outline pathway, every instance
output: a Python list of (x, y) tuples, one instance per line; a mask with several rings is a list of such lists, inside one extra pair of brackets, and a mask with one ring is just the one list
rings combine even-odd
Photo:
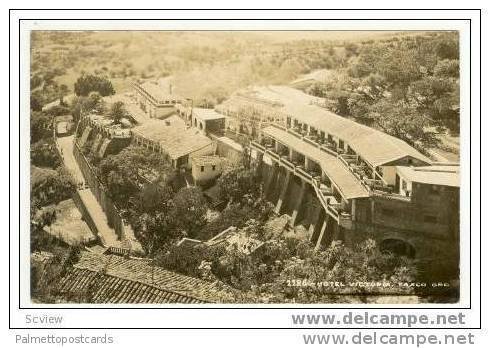
[[(98, 235), (103, 245), (107, 247), (111, 246), (118, 247), (121, 245), (114, 230), (108, 224), (106, 215), (94, 195), (90, 189), (83, 188), (78, 190), (78, 193), (86, 208), (98, 232)], [(85, 181), (81, 170), (76, 161), (73, 152), (74, 142), (74, 135), (57, 138), (57, 144), (61, 150), (63, 159), (65, 166), (72, 174), (77, 182), (83, 184), (80, 186), (84, 187)]]
[(74, 145), (73, 143), (74, 139), (74, 135), (70, 135), (72, 136), (60, 137), (56, 138), (58, 146), (61, 150), (62, 155), (65, 166), (68, 169), (75, 179), (77, 183), (84, 183), (84, 178), (82, 173), (77, 163), (73, 153), (73, 149)]

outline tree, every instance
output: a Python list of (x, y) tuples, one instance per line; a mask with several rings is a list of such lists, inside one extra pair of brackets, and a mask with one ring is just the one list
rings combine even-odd
[(183, 235), (172, 225), (169, 211), (173, 205), (172, 200), (174, 193), (170, 186), (162, 183), (153, 183), (145, 187), (139, 192), (129, 199), (129, 204), (126, 208), (125, 214), (147, 253), (152, 254), (163, 246)]
[(218, 190), (221, 198), (233, 202), (240, 201), (248, 196), (256, 197), (259, 195), (261, 186), (256, 174), (254, 170), (241, 166), (229, 169), (220, 176), (217, 181)]
[(38, 87), (42, 85), (43, 81), (43, 78), (38, 74), (34, 74), (36, 75), (31, 76), (30, 81), (30, 86), (31, 90), (33, 90)]
[(226, 251), (221, 247), (210, 248), (204, 245), (189, 245), (185, 244), (180, 246), (174, 245), (169, 245), (164, 247), (157, 252), (154, 259), (156, 264), (161, 267), (177, 272), (194, 277), (200, 277), (201, 275), (199, 268), (203, 261), (212, 262), (212, 268), (214, 268), (219, 259)]
[(64, 100), (64, 96), (66, 96), (69, 92), (69, 90), (67, 86), (68, 85), (62, 84), (59, 87), (59, 95), (60, 93), (59, 100), (59, 105), (63, 106), (67, 105), (66, 104)]
[(31, 93), (30, 100), (30, 109), (34, 111), (41, 111), (44, 104), (44, 100), (40, 92), (36, 91), (36, 92)]
[(147, 254), (151, 255), (168, 243), (182, 237), (182, 235), (179, 231), (172, 227), (166, 213), (158, 211), (154, 213), (143, 213), (136, 217), (132, 221), (132, 226), (136, 234)]
[(31, 200), (36, 203), (37, 208), (52, 204), (56, 204), (63, 200), (70, 198), (75, 189), (75, 185), (72, 177), (66, 170), (59, 168), (56, 170), (48, 170), (42, 169), (32, 166), (31, 169)]
[(68, 115), (71, 113), (71, 109), (65, 105), (53, 105), (53, 106), (48, 109), (47, 108), (44, 112), (48, 115), (53, 116), (59, 116)]
[(436, 137), (434, 132), (430, 130), (432, 123), (430, 119), (418, 111), (416, 107), (407, 103), (400, 101), (395, 101), (383, 99), (370, 107), (369, 112), (369, 116), (374, 122), (376, 126), (385, 132), (407, 142), (423, 151), (428, 146), (435, 146), (439, 141)]
[(135, 197), (148, 182), (147, 178), (152, 177), (154, 180), (165, 181), (171, 177), (174, 171), (168, 159), (160, 154), (138, 146), (129, 146), (117, 154), (108, 156), (103, 159), (98, 166), (99, 176), (101, 180), (107, 187), (111, 197), (119, 207), (127, 207), (130, 203), (130, 198)]
[[(415, 281), (417, 274), (415, 265), (412, 260), (389, 253), (382, 253), (375, 242), (369, 239), (351, 248), (347, 247), (340, 241), (335, 241), (324, 251), (316, 251), (312, 248), (304, 249), (302, 257), (295, 256), (284, 260), (280, 274), (273, 282), (259, 287), (262, 295), (267, 294), (275, 302), (288, 302), (315, 303), (327, 301), (329, 296), (343, 294), (365, 295), (374, 294), (408, 294), (413, 293), (413, 289), (402, 284)], [(341, 283), (345, 285), (340, 287), (333, 286)]]
[(53, 136), (53, 117), (44, 112), (40, 111), (31, 111), (30, 124), (30, 132), (31, 140), (30, 138), (31, 143), (35, 143), (42, 139), (48, 138)]
[[(73, 267), (73, 266), (80, 258), (80, 247), (72, 246), (74, 247), (60, 247), (55, 249), (52, 256), (46, 261), (44, 261), (42, 265), (31, 263), (31, 296), (41, 303), (54, 303), (58, 300), (60, 295), (59, 288), (60, 282)], [(75, 302), (91, 302), (94, 300), (83, 293), (70, 294), (72, 297), (68, 300)], [(66, 298), (67, 294), (63, 294), (63, 297)]]
[(61, 164), (59, 156), (57, 152), (56, 147), (52, 138), (44, 138), (31, 145), (30, 156), (31, 160), (31, 164), (36, 166), (43, 167), (48, 167), (54, 169), (58, 167)]
[(459, 48), (458, 37), (457, 33), (446, 33), (438, 38), (435, 47), (435, 51), (438, 56), (443, 59), (459, 59)]
[(451, 130), (459, 131), (459, 81), (452, 78), (444, 77), (428, 76), (412, 84), (410, 94), (417, 106), (420, 113), (426, 115), (436, 122), (440, 122)]
[(118, 101), (114, 103), (113, 102), (109, 115), (111, 119), (112, 119), (115, 124), (119, 124), (122, 118), (126, 117), (127, 113), (123, 102), (122, 101)]
[(78, 96), (88, 96), (90, 92), (98, 92), (102, 96), (106, 96), (115, 94), (115, 91), (112, 85), (111, 81), (104, 77), (93, 75), (87, 74), (79, 77), (75, 83), (74, 88), (75, 94)]
[(325, 85), (323, 89), (324, 91), (324, 95), (327, 100), (327, 105), (329, 109), (338, 114), (344, 116), (350, 115), (349, 104), (349, 99), (352, 93), (356, 90), (358, 86), (359, 80), (351, 77), (342, 71), (332, 75), (332, 78)]
[(186, 235), (192, 238), (195, 237), (197, 231), (205, 225), (206, 221), (207, 203), (201, 189), (197, 187), (187, 187), (179, 190), (172, 201), (173, 205), (169, 213), (172, 224), (181, 230), (185, 232)]
[(458, 40), (457, 33), (443, 33), (434, 35), (419, 35), (409, 36), (394, 40), (390, 39), (364, 43), (350, 59), (345, 70), (338, 70), (323, 87), (316, 86), (308, 92), (326, 97), (326, 107), (340, 115), (353, 118), (358, 122), (378, 128), (421, 148), (428, 146), (437, 146), (438, 142), (432, 130), (436, 126), (442, 126), (454, 132), (459, 131), (459, 79)]
[(72, 110), (72, 114), (74, 122), (78, 122), (78, 121), (83, 114), (91, 113), (102, 114), (105, 110), (105, 104), (103, 100), (101, 95), (97, 92), (92, 92), (86, 97), (76, 97), (73, 101)]
[(459, 78), (459, 68), (460, 66), (459, 59), (445, 59), (437, 62), (437, 64), (434, 69), (434, 76), (440, 77), (453, 78)]

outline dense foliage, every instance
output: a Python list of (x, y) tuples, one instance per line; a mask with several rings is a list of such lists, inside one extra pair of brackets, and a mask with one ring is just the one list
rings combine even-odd
[(167, 158), (160, 154), (138, 146), (129, 146), (117, 154), (108, 156), (103, 159), (98, 166), (99, 177), (108, 190), (111, 197), (118, 206), (122, 208), (126, 207), (130, 202), (130, 198), (135, 196), (142, 188), (145, 184), (156, 179), (166, 181), (171, 177), (174, 172)]
[(122, 101), (118, 101), (114, 103), (113, 103), (110, 110), (109, 115), (109, 117), (113, 120), (114, 124), (119, 124), (121, 121), (121, 119), (127, 116), (127, 112)]
[[(161, 250), (155, 259), (156, 264), (178, 272), (211, 280), (219, 280), (250, 295), (248, 301), (269, 302), (288, 302), (317, 303), (329, 301), (329, 297), (342, 294), (358, 295), (395, 293), (400, 294), (409, 294), (414, 292), (408, 284), (416, 279), (415, 267), (412, 261), (395, 255), (381, 252), (373, 240), (367, 240), (354, 248), (347, 247), (338, 240), (325, 250), (317, 251), (308, 243), (288, 239), (272, 240), (267, 241), (256, 254), (248, 255), (234, 249), (226, 250), (223, 246), (211, 247), (204, 245), (194, 245), (174, 246)], [(257, 225), (248, 232), (253, 236)]]
[(69, 93), (68, 87), (64, 84), (58, 84), (54, 78), (57, 74), (64, 74), (63, 70), (60, 71), (55, 69), (56, 70), (47, 70), (44, 74), (36, 74), (31, 77), (31, 85), (30, 106), (31, 110), (37, 111), (41, 111), (43, 106), (48, 103), (58, 100), (61, 102), (58, 104), (64, 104), (64, 96)]
[(31, 203), (37, 207), (43, 207), (52, 204), (56, 204), (63, 200), (70, 198), (75, 189), (75, 185), (71, 175), (62, 168), (58, 166), (57, 170), (45, 169), (35, 169), (31, 168), (31, 172), (33, 175), (31, 178)]
[(152, 254), (169, 243), (185, 236), (193, 238), (206, 223), (207, 203), (200, 188), (196, 187), (179, 187), (178, 175), (172, 167), (168, 158), (144, 148), (136, 146), (129, 146), (116, 155), (110, 155), (105, 158), (97, 165), (99, 177), (117, 206), (122, 210), (125, 217), (129, 221), (147, 253)]
[(77, 302), (90, 302), (94, 300), (90, 298), (84, 293), (73, 294), (73, 298), (67, 299), (59, 293), (59, 284), (63, 277), (71, 270), (73, 266), (80, 258), (80, 251), (79, 247), (55, 247), (50, 250), (53, 255), (46, 261), (42, 264), (35, 264), (31, 263), (31, 296), (38, 301), (45, 303), (56, 303), (59, 298), (66, 300)]
[(31, 111), (30, 124), (30, 140), (31, 144), (37, 142), (42, 139), (46, 139), (53, 136), (53, 117), (46, 112), (38, 111)]
[(81, 115), (89, 113), (101, 114), (106, 111), (106, 106), (103, 100), (101, 95), (97, 92), (92, 92), (87, 96), (81, 96), (73, 98), (72, 107), (72, 115), (75, 122), (79, 120)]
[(301, 257), (295, 256), (284, 261), (278, 277), (270, 284), (266, 284), (262, 289), (267, 294), (272, 295), (271, 299), (275, 301), (283, 301), (294, 300), (300, 302), (321, 302), (326, 295), (337, 294), (381, 294), (388, 293), (407, 294), (414, 291), (406, 285), (416, 280), (416, 268), (411, 260), (388, 253), (382, 253), (373, 240), (367, 240), (352, 248), (347, 247), (337, 240), (323, 251), (317, 252), (311, 249), (306, 249)]
[[(137, 236), (142, 243), (145, 250), (149, 255), (153, 255), (160, 250), (184, 237), (194, 238), (196, 233), (206, 222), (207, 205), (201, 190), (197, 187), (183, 188), (176, 192), (171, 189), (169, 185), (161, 184), (156, 184), (144, 191), (137, 194), (136, 199), (132, 199), (127, 211), (128, 218)], [(150, 195), (154, 200), (155, 204), (149, 209), (144, 208), (145, 195)]]
[(459, 133), (459, 50), (457, 33), (439, 34), (408, 36), (356, 45), (356, 50), (343, 67), (336, 69), (331, 79), (325, 83), (318, 83), (309, 87), (307, 92), (327, 99), (327, 107), (339, 114), (380, 129), (419, 147), (435, 145), (438, 141), (433, 130), (438, 127)]
[(241, 166), (229, 168), (225, 170), (222, 175), (218, 178), (217, 182), (220, 198), (227, 201), (236, 202), (251, 197), (256, 197), (260, 196), (261, 182), (254, 170), (246, 168), (240, 165)]
[(55, 169), (62, 164), (59, 156), (57, 152), (56, 146), (52, 138), (43, 138), (35, 143), (31, 144), (30, 156), (31, 160), (31, 164), (39, 167), (43, 167)]
[(88, 96), (92, 92), (98, 92), (102, 96), (107, 96), (115, 94), (115, 91), (111, 81), (104, 77), (90, 74), (86, 74), (79, 77), (74, 85), (74, 91), (77, 96)]

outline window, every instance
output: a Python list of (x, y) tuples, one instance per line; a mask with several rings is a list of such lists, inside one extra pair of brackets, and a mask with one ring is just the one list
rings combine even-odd
[(204, 172), (204, 166), (201, 166), (201, 172)]
[(429, 223), (437, 223), (437, 217), (432, 215), (424, 215), (424, 222)]
[(407, 182), (405, 180), (401, 179), (402, 187), (403, 190), (407, 190)]
[(215, 171), (216, 167), (216, 165), (212, 165), (212, 170)]
[(339, 143), (338, 147), (342, 149), (344, 148), (344, 141), (340, 139), (339, 138)]

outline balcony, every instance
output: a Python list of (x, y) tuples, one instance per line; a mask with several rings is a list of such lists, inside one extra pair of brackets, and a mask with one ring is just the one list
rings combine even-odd
[(334, 156), (337, 156), (337, 152), (335, 146), (331, 144), (328, 144), (324, 145), (320, 145), (320, 150), (321, 150), (330, 154)]
[(294, 171), (295, 167), (295, 165), (291, 162), (290, 162), (288, 157), (286, 156), (281, 156), (280, 161), (280, 163), (289, 169)]
[(314, 147), (319, 147), (319, 145), (312, 137), (308, 136), (306, 137), (304, 137), (303, 140), (311, 145), (316, 146)]
[(313, 175), (307, 172), (305, 168), (301, 166), (296, 166), (295, 169), (295, 173), (302, 177), (308, 181), (310, 181), (313, 179)]
[(254, 141), (251, 141), (250, 143), (252, 147), (254, 147), (262, 151), (263, 152), (267, 151), (266, 150), (266, 148), (258, 142)]
[(303, 135), (296, 130), (291, 129), (287, 129), (287, 132), (291, 134), (300, 139), (302, 139)]
[(280, 156), (274, 149), (268, 148), (266, 151), (267, 154), (272, 157), (278, 161), (280, 160)]
[(348, 165), (354, 164), (355, 165), (358, 161), (358, 155), (352, 154), (343, 154), (338, 157), (341, 158), (342, 161)]

